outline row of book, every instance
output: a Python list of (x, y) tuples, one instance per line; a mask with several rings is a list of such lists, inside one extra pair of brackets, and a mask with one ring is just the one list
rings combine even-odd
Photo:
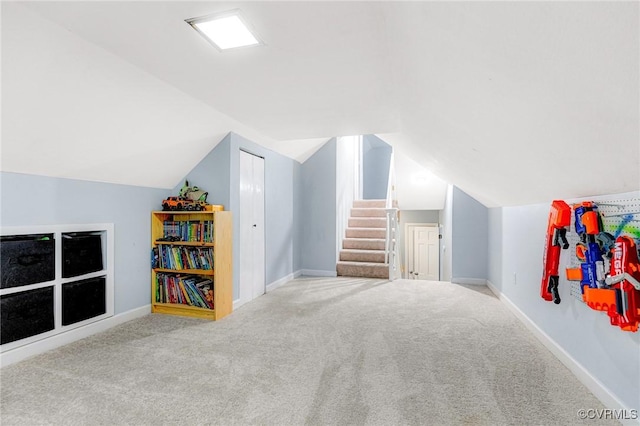
[(191, 220), (186, 220), (182, 221), (163, 221), (163, 235), (166, 237), (175, 237), (180, 239), (180, 241), (195, 242), (214, 242), (214, 230), (213, 221), (209, 220), (205, 221)]
[(193, 269), (212, 270), (214, 265), (213, 247), (174, 246), (160, 244), (158, 247), (158, 263), (160, 268), (178, 270)]
[(181, 304), (210, 309), (214, 309), (213, 281), (209, 278), (191, 275), (178, 275), (174, 274), (158, 273), (156, 283), (156, 301), (160, 303), (168, 303)]

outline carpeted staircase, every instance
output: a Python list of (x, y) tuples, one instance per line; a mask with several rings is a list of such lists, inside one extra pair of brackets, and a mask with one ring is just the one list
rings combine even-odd
[(385, 260), (386, 213), (385, 206), (385, 200), (356, 200), (353, 206), (346, 231), (346, 236), (343, 240), (343, 248), (340, 252), (339, 261), (336, 267), (338, 276), (378, 278), (389, 278), (388, 265)]

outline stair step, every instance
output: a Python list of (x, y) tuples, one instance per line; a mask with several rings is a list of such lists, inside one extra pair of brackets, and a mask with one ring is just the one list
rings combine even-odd
[(378, 250), (385, 250), (385, 239), (367, 238), (344, 238), (343, 241), (343, 249), (355, 249)]
[(348, 221), (348, 227), (353, 228), (386, 228), (386, 218), (350, 218)]
[[(352, 203), (354, 208), (371, 208), (369, 207), (378, 208), (386, 208), (386, 199), (380, 200), (356, 200)], [(393, 199), (392, 204), (393, 207), (398, 208), (398, 201)]]
[(355, 200), (353, 203), (353, 207), (356, 208), (371, 208), (369, 207), (385, 208), (386, 204), (386, 200)]
[(381, 278), (388, 279), (389, 277), (388, 264), (380, 263), (352, 262), (346, 261), (341, 261), (336, 264), (337, 275), (340, 276), (361, 277), (372, 278)]
[(373, 239), (386, 239), (386, 228), (347, 228), (345, 233), (347, 238)]
[(380, 250), (356, 250), (348, 249), (346, 250), (340, 250), (340, 261), (368, 262), (375, 263), (385, 263), (385, 252)]
[(351, 217), (386, 217), (386, 209), (382, 208), (351, 208)]

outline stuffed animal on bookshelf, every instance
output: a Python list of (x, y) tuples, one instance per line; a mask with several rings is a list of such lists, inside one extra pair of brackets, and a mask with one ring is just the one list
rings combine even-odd
[(207, 200), (208, 192), (201, 189), (196, 186), (189, 186), (188, 180), (185, 180), (185, 184), (183, 186), (180, 191), (179, 196), (184, 197), (190, 199), (194, 201), (201, 201), (206, 203)]

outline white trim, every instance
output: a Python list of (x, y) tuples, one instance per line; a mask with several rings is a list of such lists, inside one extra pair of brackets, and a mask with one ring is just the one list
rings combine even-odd
[(284, 284), (290, 281), (295, 278), (295, 274), (291, 273), (286, 276), (275, 281), (271, 283), (266, 286), (266, 291), (267, 293), (274, 290)]
[[(558, 360), (570, 370), (583, 385), (607, 407), (613, 410), (626, 410), (627, 414), (632, 410), (623, 404), (614, 394), (568, 353), (555, 341), (548, 335), (531, 319), (523, 312), (505, 295), (494, 286), (488, 279), (486, 283), (488, 287), (496, 296), (500, 301), (504, 303), (507, 307)], [(640, 424), (640, 419), (634, 420), (618, 420), (623, 424), (636, 426)]]
[(233, 301), (233, 311), (237, 310), (239, 308), (248, 302), (244, 301), (240, 300), (242, 299), (237, 299)]
[(275, 281), (267, 286), (267, 291), (271, 291), (288, 282), (303, 275), (302, 270), (298, 270), (276, 281)]
[[(301, 276), (303, 271), (299, 270), (295, 272), (286, 276), (267, 285), (265, 294), (271, 291), (275, 290), (275, 289), (291, 280)], [(233, 301), (233, 309), (234, 311), (250, 301), (244, 301), (239, 298)]]
[(479, 285), (487, 285), (488, 281), (486, 279), (470, 278), (452, 278), (450, 282), (458, 284)]
[(107, 318), (87, 325), (54, 335), (44, 339), (0, 353), (0, 366), (3, 367), (43, 353), (56, 348), (69, 344), (73, 342), (107, 330), (111, 328), (124, 323), (150, 314), (151, 310), (151, 305), (150, 304)]
[(337, 272), (335, 271), (318, 270), (302, 269), (301, 271), (300, 269), (300, 274), (306, 276), (327, 277), (337, 277)]
[(113, 223), (85, 223), (81, 224), (68, 224), (46, 225), (6, 226), (0, 227), (0, 235), (4, 236), (15, 235), (46, 234), (44, 233), (82, 232), (110, 230), (114, 227)]

